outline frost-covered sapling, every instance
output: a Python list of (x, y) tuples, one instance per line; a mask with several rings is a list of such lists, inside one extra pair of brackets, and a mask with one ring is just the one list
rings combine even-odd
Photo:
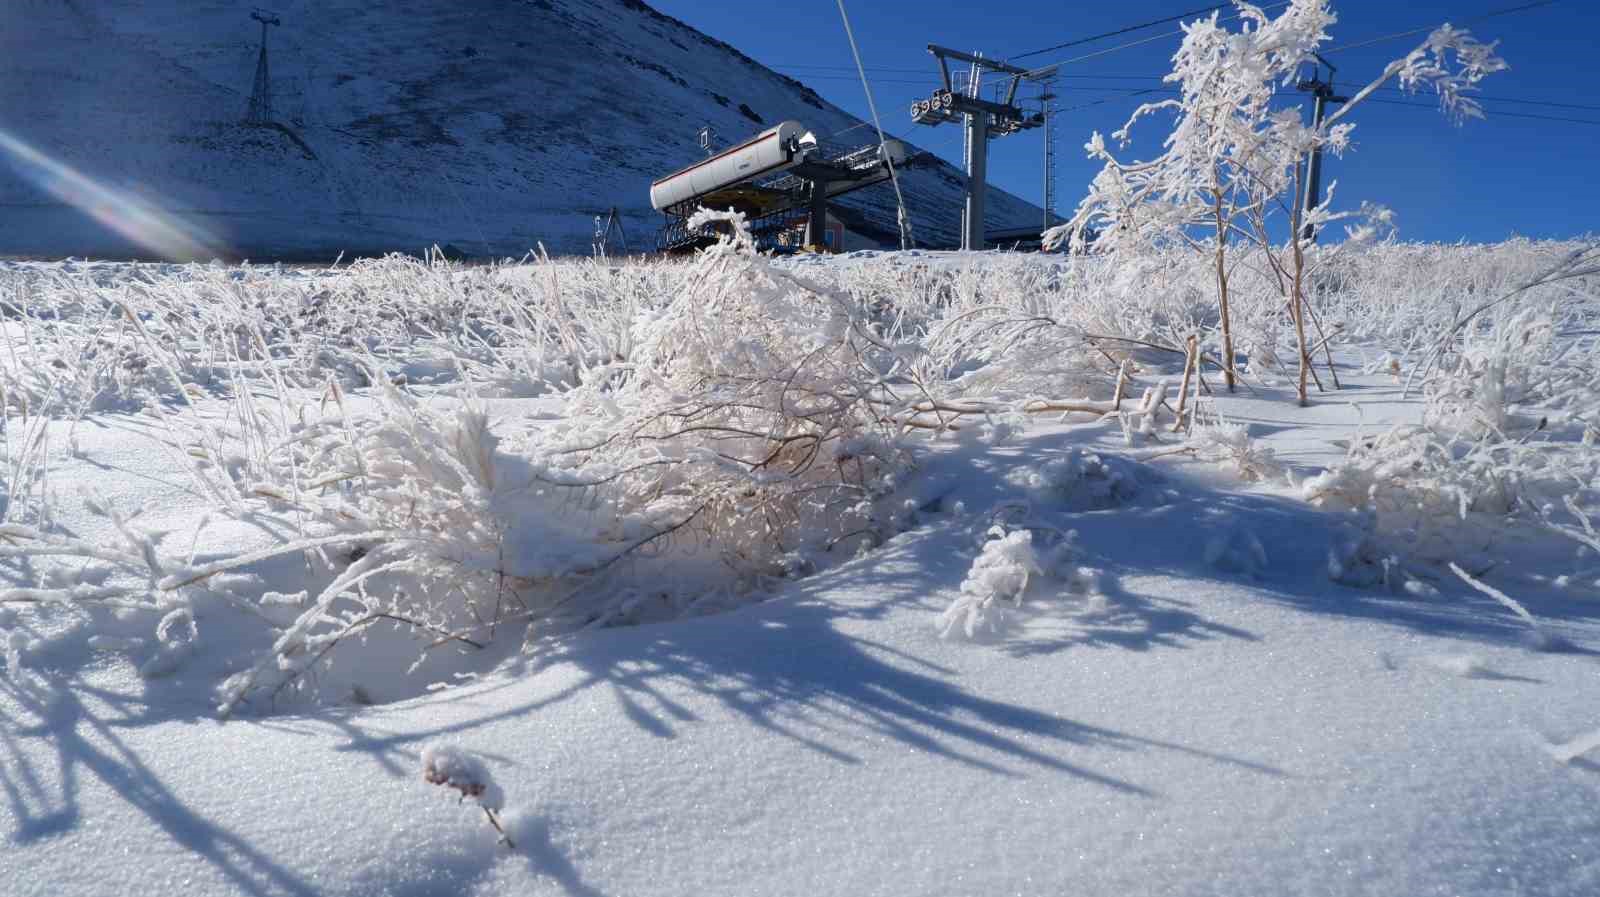
[[(1406, 90), (1433, 85), (1445, 110), (1458, 118), (1482, 115), (1481, 107), (1466, 95), (1484, 76), (1507, 67), (1488, 46), (1445, 24), (1416, 49), (1393, 63), (1317, 128), (1304, 125), (1297, 110), (1274, 109), (1271, 101), (1315, 55), (1335, 19), (1328, 0), (1294, 0), (1275, 19), (1254, 5), (1236, 1), (1239, 31), (1223, 28), (1218, 13), (1183, 26), (1185, 35), (1166, 80), (1178, 86), (1179, 98), (1142, 105), (1112, 137), (1126, 144), (1133, 126), (1145, 116), (1169, 110), (1176, 119), (1160, 155), (1149, 161), (1124, 163), (1113, 155), (1097, 131), (1086, 146), (1089, 156), (1104, 163), (1071, 221), (1046, 232), (1046, 243), (1134, 254), (1165, 246), (1184, 246), (1212, 260), (1222, 347), (1221, 367), (1230, 390), (1234, 386), (1233, 276), (1239, 261), (1229, 256), (1230, 241), (1241, 240), (1264, 250), (1278, 277), (1280, 295), (1294, 325), (1300, 360), (1299, 399), (1304, 405), (1311, 362), (1306, 326), (1305, 281), (1307, 236), (1337, 217), (1323, 201), (1302, 222), (1299, 201), (1299, 162), (1317, 147), (1340, 153), (1349, 143), (1349, 112), (1387, 82), (1397, 78)], [(1289, 234), (1280, 248), (1266, 223), (1274, 208), (1287, 209)]]

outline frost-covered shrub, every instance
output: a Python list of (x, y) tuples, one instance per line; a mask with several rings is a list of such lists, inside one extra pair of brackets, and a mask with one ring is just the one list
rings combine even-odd
[(1099, 569), (1080, 563), (1076, 531), (1062, 531), (1046, 525), (1028, 522), (1027, 508), (1014, 504), (1002, 504), (993, 511), (990, 518), (1005, 521), (988, 526), (979, 550), (950, 605), (937, 617), (936, 624), (943, 638), (958, 634), (971, 639), (1002, 632), (1010, 620), (1008, 612), (1021, 608), (1032, 584), (1047, 579), (1061, 592), (1079, 597), (1073, 613), (1088, 618), (1104, 613), (1109, 603), (1102, 589), (1103, 574)]
[(1211, 420), (1197, 423), (1188, 436), (1187, 446), (1198, 459), (1230, 465), (1242, 481), (1249, 482), (1263, 482), (1281, 480), (1286, 476), (1286, 469), (1276, 458), (1272, 449), (1258, 444), (1250, 437), (1248, 426), (1230, 422), (1218, 416)]
[(903, 350), (876, 333), (864, 308), (849, 297), (775, 267), (754, 252), (739, 216), (725, 216), (734, 234), (701, 254), (680, 292), (635, 325), (633, 350), (627, 361), (598, 366), (567, 398), (565, 424), (552, 427), (544, 444), (561, 455), (572, 472), (585, 471), (608, 482), (600, 491), (624, 514), (649, 518), (645, 539), (663, 535), (708, 551), (744, 575), (776, 572), (793, 552), (822, 551), (844, 540), (874, 534), (884, 523), (876, 503), (890, 494), (911, 461), (899, 438), (916, 404), (892, 379), (905, 364)]
[(1488, 547), (1520, 527), (1547, 527), (1597, 549), (1592, 523), (1600, 509), (1600, 344), (1593, 335), (1600, 270), (1533, 288), (1525, 284), (1505, 296), (1519, 300), (1501, 304), (1486, 296), (1486, 313), (1446, 329), (1434, 352), (1417, 363), (1425, 365), (1423, 422), (1354, 441), (1346, 461), (1302, 484), (1306, 498), (1330, 508), (1365, 508), (1375, 513), (1378, 527), (1413, 555), (1442, 561)]
[[(857, 266), (774, 261), (730, 243), (688, 261), (615, 267), (548, 259), (474, 268), (395, 256), (317, 271), (225, 266), (0, 267), (0, 286), (17, 301), (3, 324), (0, 559), (12, 576), (3, 604), (85, 616), (95, 650), (122, 651), (149, 677), (206, 666), (225, 681), (218, 705), (268, 708), (272, 696), (386, 701), (494, 664), (547, 632), (657, 620), (733, 607), (916, 523), (896, 489), (924, 439), (997, 438), (1042, 414), (1126, 425), (1131, 440), (1165, 440), (1188, 335), (1218, 358), (1207, 260), (1185, 249), (1154, 250), (1130, 259), (1003, 257), (988, 265), (910, 255)], [(1472, 309), (1519, 286), (1576, 246), (1520, 243), (1496, 247), (1367, 246), (1322, 257), (1328, 323), (1419, 377), (1430, 403), (1426, 428), (1355, 441), (1351, 460), (1319, 481), (1312, 495), (1330, 506), (1378, 508), (1369, 543), (1339, 555), (1348, 579), (1382, 583), (1383, 558), (1428, 559), (1425, 535), (1473, 551), (1484, 544), (1458, 524), (1462, 498), (1492, 536), (1503, 519), (1562, 530), (1600, 551), (1594, 525), (1594, 365), (1592, 279), (1546, 284), (1465, 323), (1428, 368), (1431, 352)], [(114, 535), (91, 544), (52, 525), (73, 485), (52, 473), (74, 448), (73, 422), (108, 412), (132, 414), (211, 509), (196, 531), (162, 532), (149, 515), (89, 496), (94, 526)], [(1086, 510), (1146, 499), (1155, 491), (1142, 468), (1106, 454), (1071, 453), (1017, 473), (1029, 513)], [(1236, 337), (1291, 353), (1269, 264), (1249, 251), (1236, 254)], [(1069, 567), (1040, 529), (1033, 549), (1052, 584), (1094, 592), (1093, 569)], [(1216, 456), (1237, 464), (1240, 445), (1223, 441)], [(27, 663), (34, 644), (25, 637), (11, 653)], [(1038, 521), (1004, 517), (1008, 533)]]
[(1372, 588), (1380, 585), (1391, 592), (1418, 597), (1434, 597), (1439, 592), (1400, 554), (1385, 545), (1376, 528), (1377, 515), (1369, 511), (1352, 513), (1335, 527), (1327, 552), (1327, 573), (1331, 581), (1358, 588)]
[(1017, 485), (1023, 487), (1039, 507), (1073, 511), (1097, 510), (1121, 506), (1137, 499), (1143, 490), (1141, 470), (1131, 462), (1115, 456), (1106, 456), (1074, 448), (1061, 457), (1036, 466), (1019, 469), (1010, 478)]
[(946, 636), (959, 632), (970, 638), (982, 632), (996, 630), (1003, 618), (1005, 604), (1019, 605), (1031, 578), (1045, 574), (1044, 567), (1034, 547), (1032, 531), (1024, 529), (1007, 532), (1004, 527), (994, 526), (989, 531), (989, 540), (985, 542), (960, 586), (959, 594), (937, 620), (941, 635)]

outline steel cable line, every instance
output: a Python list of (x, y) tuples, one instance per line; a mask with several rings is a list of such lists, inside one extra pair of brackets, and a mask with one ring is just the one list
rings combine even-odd
[(887, 145), (869, 82), (862, 64), (860, 53), (847, 14), (844, 0), (836, 0), (847, 37), (866, 97), (872, 121), (878, 135), (880, 156), (887, 165), (897, 201), (898, 221), (902, 250), (911, 248), (912, 240), (911, 225), (893, 160), (887, 150)]
[[(856, 68), (848, 66), (791, 64), (782, 64), (771, 67), (773, 71), (792, 74), (801, 77), (836, 77), (835, 75), (813, 74), (801, 70), (814, 69), (825, 73), (832, 72), (855, 73)], [(1097, 78), (1107, 80), (1147, 80), (1150, 75), (1061, 73), (1056, 77), (1069, 78)], [(877, 72), (927, 75), (930, 70), (926, 68), (902, 68), (866, 66), (865, 70), (870, 73)]]
[[(1099, 57), (1184, 33), (1181, 28), (1170, 31), (1165, 31), (1160, 34), (1075, 57), (1044, 65), (1029, 71), (1028, 76), (1036, 77), (1054, 68)], [(1258, 7), (1261, 13), (1291, 5), (1287, 0)], [(1236, 13), (1232, 15), (1220, 17), (1219, 22), (1229, 22), (1242, 18), (1242, 14)], [(1555, 0), (1546, 0), (1546, 2), (1555, 2)]]
[(1148, 28), (1224, 9), (1231, 4), (1219, 4), (1151, 21), (1129, 26), (1101, 34), (1074, 40), (1041, 49), (1013, 55), (1006, 59), (1013, 60), (1025, 58), (1121, 35)]
[[(1501, 110), (1486, 110), (1486, 118), (1493, 117), (1509, 117), (1595, 125), (1600, 125), (1600, 119), (1585, 119), (1548, 115), (1537, 113), (1526, 113)], [(1371, 102), (1380, 104), (1404, 106), (1422, 108), (1435, 108), (1434, 104), (1391, 99), (1371, 98)]]
[[(1479, 100), (1600, 112), (1600, 105), (1596, 105), (1506, 96), (1473, 94), (1473, 99)], [(1088, 91), (1098, 91), (1110, 89), (1108, 85), (1058, 86), (1055, 90)], [(874, 83), (885, 84), (922, 85), (927, 82), (921, 80), (877, 78)], [(857, 75), (812, 75), (807, 77), (816, 80), (840, 80), (857, 81)], [(1163, 75), (1143, 76), (1118, 76), (1124, 80), (1163, 81)], [(1392, 93), (1410, 94), (1413, 92), (1397, 87), (1380, 87), (1381, 91)], [(1096, 77), (1089, 75), (1081, 75), (1080, 77)]]
[[(1462, 24), (1471, 24), (1493, 18), (1534, 10), (1555, 4), (1561, 0), (1537, 0), (1533, 2), (1493, 10), (1462, 20)], [(1435, 28), (1420, 28), (1379, 36), (1332, 48), (1321, 52), (1332, 53), (1361, 48), (1382, 42), (1432, 32)], [(1600, 111), (1600, 107), (1578, 104), (1504, 97), (1476, 96), (1478, 100)], [(1073, 111), (1114, 101), (1157, 92), (1173, 92), (1174, 88), (1151, 88), (1119, 93), (1086, 103), (1056, 110), (1060, 112)], [(1060, 62), (1052, 65), (1064, 65), (1107, 54), (1182, 32), (1170, 32)], [(1585, 124), (1600, 123), (1592, 120), (1527, 113), (1515, 113), (1502, 110), (1494, 114), (1510, 117), (1529, 118)], [(1374, 98), (1375, 102), (1391, 104), (1426, 106), (1431, 104), (1420, 104)], [(1280, 3), (1261, 9), (1265, 10), (1289, 4)], [(1398, 88), (1382, 88), (1386, 90), (1404, 91)], [(1034, 73), (1050, 68), (1046, 66)]]
[[(1080, 45), (1211, 12), (1215, 12), (1226, 8), (1231, 4), (1219, 4), (1152, 21), (1141, 23), (1093, 36), (1077, 39), (1045, 48), (1005, 57), (1007, 59), (1019, 59)], [(1029, 73), (1034, 74), (1054, 66), (1065, 65), (1183, 33), (1178, 29), (1079, 57), (1049, 64)], [(794, 64), (781, 67), (788, 69), (810, 68), (836, 70), (846, 68), (841, 66)], [(1279, 2), (1259, 7), (1263, 12), (1291, 5), (1288, 1)], [(920, 73), (922, 69), (895, 69), (883, 68), (876, 71), (893, 71), (905, 73)], [(1222, 17), (1221, 21), (1233, 21), (1241, 16), (1237, 14)], [(1084, 77), (1088, 76), (1069, 75), (1065, 77)], [(1111, 77), (1140, 77), (1136, 76), (1106, 76)]]
[[(1320, 52), (1328, 54), (1361, 48), (1378, 43), (1433, 32), (1437, 26), (1413, 29), (1375, 37), (1331, 48)], [(1529, 11), (1555, 4), (1561, 0), (1539, 0), (1535, 2), (1490, 11), (1462, 21), (1463, 25), (1472, 24), (1489, 19), (1520, 12)]]
[[(1600, 125), (1600, 119), (1588, 119), (1529, 112), (1518, 112), (1497, 108), (1485, 108), (1486, 118), (1497, 117), (1508, 117), (1594, 125)], [(1057, 113), (1075, 111), (1119, 100), (1157, 93), (1177, 93), (1179, 89), (1170, 87), (1155, 87), (1147, 89), (1132, 90), (1106, 96), (1084, 103), (1058, 109)], [(1600, 107), (1577, 104), (1549, 103), (1504, 97), (1474, 96), (1475, 100), (1497, 103), (1544, 105), (1594, 111), (1600, 111)], [(1424, 108), (1436, 108), (1435, 104), (1396, 99), (1372, 97), (1370, 102)], [(1408, 92), (1398, 88), (1388, 89), (1404, 94)]]

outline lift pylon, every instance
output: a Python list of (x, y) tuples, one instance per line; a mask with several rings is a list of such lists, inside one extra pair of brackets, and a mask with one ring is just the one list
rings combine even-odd
[[(947, 122), (964, 121), (968, 165), (961, 249), (980, 250), (984, 248), (984, 210), (986, 194), (987, 143), (990, 138), (1006, 136), (1045, 125), (1043, 113), (1027, 113), (1015, 104), (1021, 82), (1032, 75), (1029, 71), (1003, 62), (930, 44), (927, 49), (938, 59), (943, 84), (927, 99), (913, 103), (911, 113), (915, 123), (936, 126)], [(950, 60), (967, 63), (980, 70), (1012, 75), (1001, 102), (954, 91), (949, 65)]]

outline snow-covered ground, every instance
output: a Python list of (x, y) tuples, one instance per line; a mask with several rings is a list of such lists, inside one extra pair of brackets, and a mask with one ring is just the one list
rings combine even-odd
[(1593, 895), (1600, 885), (1600, 551), (1596, 550), (1595, 274), (1545, 283), (1451, 331), (1464, 312), (1553, 271), (1577, 246), (1517, 243), (1491, 247), (1380, 246), (1321, 258), (1318, 310), (1334, 339), (1310, 408), (1296, 407), (1280, 300), (1241, 273), (1234, 322), (1247, 373), (1229, 396), (1215, 372), (1180, 406), (1184, 337), (1207, 329), (1206, 260), (1171, 256), (1115, 266), (1000, 255), (896, 254), (772, 263), (723, 247), (687, 264), (618, 266), (572, 263), (468, 269), (391, 258), (332, 270), (13, 264), (0, 269), (6, 312), (0, 779), (0, 889), (9, 894), (1467, 894)]

